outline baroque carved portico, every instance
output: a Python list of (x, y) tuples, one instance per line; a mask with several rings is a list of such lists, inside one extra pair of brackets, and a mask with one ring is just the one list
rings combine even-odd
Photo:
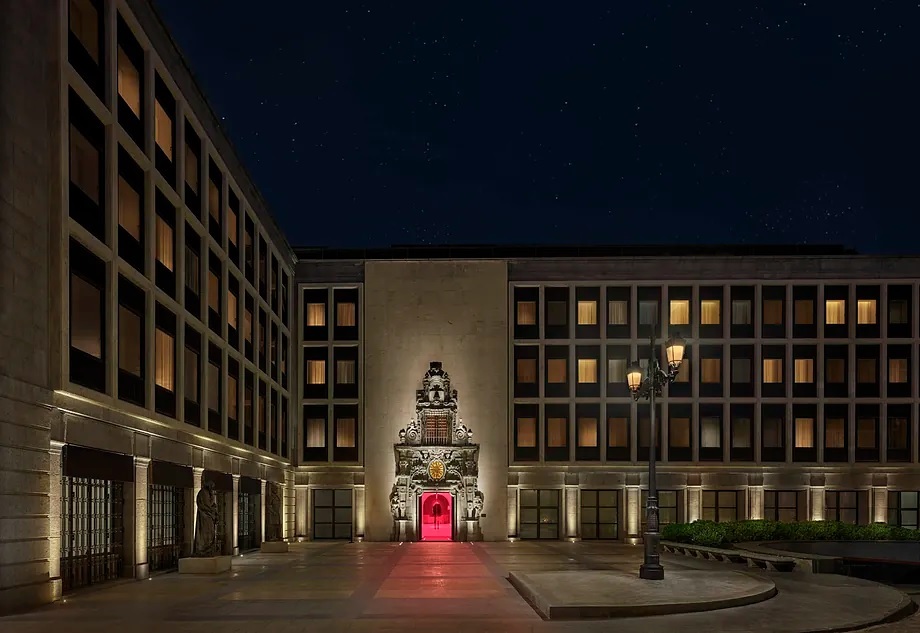
[(457, 390), (452, 390), (449, 375), (443, 370), (441, 362), (432, 362), (422, 381), (422, 388), (416, 392), (416, 413), (407, 426), (399, 432), (399, 441), (394, 446), (396, 480), (391, 491), (390, 504), (394, 522), (393, 540), (416, 540), (418, 536), (418, 500), (421, 493), (427, 491), (447, 491), (453, 496), (456, 512), (454, 519), (454, 532), (456, 540), (477, 540), (482, 537), (477, 523), (483, 506), (483, 494), (478, 488), (478, 468), (479, 446), (472, 441), (472, 431), (459, 419)]

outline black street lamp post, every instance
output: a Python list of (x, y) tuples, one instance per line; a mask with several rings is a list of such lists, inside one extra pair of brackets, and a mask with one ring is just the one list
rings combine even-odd
[(644, 561), (639, 570), (640, 578), (650, 580), (660, 580), (664, 578), (664, 568), (660, 565), (659, 546), (659, 508), (657, 494), (656, 469), (656, 446), (657, 440), (656, 415), (656, 397), (662, 396), (662, 388), (674, 380), (678, 374), (683, 357), (686, 343), (679, 335), (671, 338), (666, 343), (667, 367), (663, 369), (656, 353), (655, 340), (655, 325), (652, 325), (652, 331), (650, 335), (650, 354), (646, 370), (637, 362), (632, 363), (626, 374), (627, 383), (636, 401), (643, 397), (650, 401), (649, 471), (647, 503), (647, 523), (644, 535)]

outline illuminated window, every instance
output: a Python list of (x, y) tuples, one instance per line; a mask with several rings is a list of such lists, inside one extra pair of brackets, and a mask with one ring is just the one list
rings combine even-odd
[(862, 383), (876, 383), (876, 360), (872, 358), (862, 358), (857, 360), (857, 382)]
[(553, 384), (561, 384), (566, 382), (566, 359), (547, 359), (547, 382)]
[(537, 359), (528, 358), (526, 359), (517, 359), (516, 363), (517, 369), (517, 382), (522, 384), (529, 383), (535, 383), (537, 380)]
[(795, 369), (794, 380), (797, 383), (814, 383), (814, 360), (809, 358), (800, 358), (794, 360), (794, 371)]
[(194, 149), (186, 142), (185, 151), (185, 181), (188, 187), (196, 194), (198, 194), (199, 186), (199, 170), (200, 172), (199, 158)]
[(119, 225), (130, 235), (136, 240), (140, 242), (141, 236), (141, 228), (140, 195), (123, 177), (119, 176), (118, 189), (118, 209)]
[(826, 325), (845, 325), (846, 321), (846, 301), (838, 298), (837, 300), (825, 300), (825, 321)]
[(889, 358), (888, 377), (888, 381), (891, 383), (906, 383), (908, 380), (908, 362), (906, 358)]
[(156, 260), (169, 271), (174, 271), (174, 232), (172, 227), (162, 218), (158, 216), (156, 218)]
[(533, 448), (537, 446), (537, 432), (536, 419), (532, 417), (517, 418), (517, 429), (516, 446), (520, 448)]
[(640, 301), (638, 306), (639, 312), (639, 321), (640, 325), (649, 325), (656, 324), (658, 319), (658, 303), (655, 301)]
[(747, 358), (734, 358), (731, 360), (732, 368), (732, 383), (748, 383), (752, 382), (751, 373), (751, 360)]
[(199, 398), (199, 357), (198, 353), (189, 347), (185, 347), (184, 354), (185, 376), (184, 387), (185, 385), (185, 398), (190, 401), (197, 403)]
[(99, 15), (93, 3), (89, 0), (70, 0), (69, 23), (70, 30), (80, 42), (95, 63), (99, 64)]
[(339, 327), (355, 327), (356, 323), (356, 308), (355, 303), (349, 302), (340, 302), (336, 304), (337, 309), (336, 320), (336, 325)]
[(814, 325), (814, 306), (812, 300), (803, 300), (802, 299), (794, 301), (795, 321), (795, 325)]
[(536, 302), (532, 301), (518, 301), (516, 308), (516, 321), (517, 325), (526, 326), (536, 325)]
[(307, 383), (311, 385), (322, 385), (326, 383), (326, 361), (321, 359), (308, 359), (306, 368), (307, 372)]
[(356, 379), (355, 374), (356, 365), (355, 360), (350, 359), (336, 360), (336, 384), (354, 384)]
[(857, 325), (873, 325), (877, 323), (877, 303), (875, 299), (860, 299), (857, 303)]
[(597, 325), (597, 301), (577, 301), (577, 325)]
[(888, 314), (889, 318), (889, 324), (896, 325), (903, 324), (907, 324), (909, 315), (908, 302), (904, 300), (893, 300), (889, 302), (889, 310)]
[(782, 383), (783, 381), (782, 359), (768, 359), (763, 359), (763, 382), (768, 384), (771, 383)]
[(721, 360), (717, 358), (704, 358), (700, 360), (700, 379), (702, 383), (717, 383), (721, 382)]
[(752, 321), (752, 317), (751, 300), (732, 300), (732, 325), (751, 325)]
[(219, 312), (220, 308), (219, 296), (220, 284), (219, 280), (215, 272), (209, 269), (208, 272), (208, 305), (210, 309), (216, 312)]
[(592, 358), (580, 358), (578, 361), (578, 383), (597, 383), (597, 360)]
[(783, 324), (783, 301), (777, 299), (763, 300), (763, 324), (766, 325), (778, 326)]
[(124, 306), (119, 305), (118, 334), (118, 343), (119, 369), (139, 377), (141, 377), (142, 321), (140, 316)]
[(565, 326), (567, 323), (567, 301), (552, 301), (547, 301), (547, 326)]
[(227, 299), (228, 300), (227, 307), (227, 321), (230, 328), (236, 329), (238, 324), (238, 298), (234, 291), (228, 288)]
[(354, 418), (337, 418), (335, 422), (336, 440), (335, 448), (352, 448), (356, 447), (356, 422)]
[(326, 423), (325, 419), (319, 418), (310, 418), (306, 420), (306, 444), (307, 448), (326, 448)]
[(598, 447), (598, 427), (596, 418), (589, 418), (578, 418), (577, 423), (577, 446), (582, 447)]
[(161, 329), (157, 328), (155, 331), (155, 384), (161, 388), (171, 392), (175, 390), (175, 342), (174, 337)]
[(608, 302), (608, 325), (628, 325), (628, 302), (621, 300), (612, 300)]
[(550, 448), (559, 448), (567, 446), (567, 439), (566, 418), (560, 417), (551, 417), (547, 419), (547, 446)]
[(623, 417), (612, 417), (608, 419), (608, 446), (612, 448), (623, 448), (628, 447), (628, 439), (629, 431), (627, 418)]
[(238, 218), (234, 209), (228, 206), (227, 213), (228, 240), (230, 245), (236, 246), (238, 237)]
[(208, 205), (210, 217), (216, 222), (220, 223), (221, 202), (219, 185), (214, 180), (210, 179), (208, 181)]
[(717, 417), (703, 417), (700, 421), (700, 448), (720, 448), (721, 444), (722, 434), (721, 419)]
[(170, 161), (173, 155), (173, 123), (172, 119), (157, 99), (155, 102), (155, 138), (156, 144)]
[(877, 422), (875, 418), (861, 418), (857, 420), (856, 437), (856, 446), (860, 449), (873, 449), (877, 448)]
[(829, 358), (826, 362), (826, 371), (825, 382), (831, 384), (846, 383), (845, 360), (840, 358)]
[(670, 300), (670, 319), (669, 323), (672, 325), (689, 325), (689, 300)]
[(674, 448), (689, 448), (691, 440), (691, 427), (689, 418), (680, 417), (669, 418), (669, 445)]
[(721, 300), (701, 300), (701, 308), (700, 321), (701, 325), (719, 325), (721, 322)]
[(247, 305), (244, 310), (244, 336), (246, 342), (252, 343), (253, 331), (253, 317), (252, 312)]
[(825, 421), (825, 447), (832, 449), (843, 449), (846, 445), (846, 427), (844, 418), (827, 418)]
[(74, 184), (96, 204), (100, 202), (100, 177), (99, 152), (95, 147), (75, 126), (70, 125), (70, 150), (69, 154), (70, 172), (70, 181)]
[(307, 321), (306, 325), (309, 327), (322, 327), (326, 325), (326, 312), (324, 303), (308, 303), (306, 307), (307, 317)]
[(141, 114), (140, 73), (123, 49), (119, 45), (117, 56), (117, 82), (118, 94), (127, 105), (136, 117), (140, 118)]
[(608, 383), (624, 383), (625, 385), (627, 363), (626, 359), (615, 358), (611, 359), (608, 359)]
[(794, 429), (795, 433), (794, 438), (794, 448), (814, 448), (814, 418), (795, 418), (795, 422)]

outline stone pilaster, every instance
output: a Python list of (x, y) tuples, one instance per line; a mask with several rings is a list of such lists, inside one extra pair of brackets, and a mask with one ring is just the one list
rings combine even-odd
[(354, 513), (355, 523), (354, 536), (358, 539), (363, 539), (365, 534), (365, 487), (363, 484), (354, 486)]
[(258, 542), (260, 543), (264, 541), (266, 530), (266, 503), (267, 483), (265, 479), (260, 479), (260, 531), (258, 537)]
[(61, 523), (62, 501), (61, 497), (62, 475), (62, 452), (64, 443), (52, 440), (49, 451), (50, 458), (49, 489), (50, 504), (49, 509), (49, 576), (52, 586), (52, 600), (59, 600), (62, 594), (61, 566), (60, 562), (61, 548)]
[(190, 555), (194, 553), (194, 536), (196, 532), (197, 512), (197, 496), (202, 488), (202, 478), (204, 469), (200, 467), (193, 467), (193, 487), (191, 491), (191, 501), (186, 507), (186, 525), (190, 527), (190, 537), (188, 542), (190, 543)]
[(239, 503), (238, 505), (240, 476), (239, 474), (232, 474), (233, 487), (232, 494), (233, 499), (232, 508), (232, 519), (230, 527), (232, 532), (229, 535), (229, 539), (232, 555), (238, 555), (240, 551), (238, 539), (239, 531)]
[(134, 529), (133, 533), (134, 547), (134, 578), (138, 580), (146, 579), (149, 575), (148, 552), (148, 479), (150, 459), (145, 457), (135, 457), (134, 506)]
[(308, 520), (308, 488), (305, 486), (295, 486), (295, 536), (300, 537), (309, 537)]

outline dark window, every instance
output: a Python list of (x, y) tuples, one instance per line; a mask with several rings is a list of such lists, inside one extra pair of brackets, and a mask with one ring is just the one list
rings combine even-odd
[(908, 462), (912, 461), (911, 450), (911, 404), (888, 404), (887, 435), (887, 461), (892, 462)]
[(575, 430), (575, 452), (576, 460), (583, 461), (600, 461), (600, 443), (601, 439), (600, 426), (600, 405), (584, 403), (576, 405)]
[(176, 210), (163, 194), (157, 189), (156, 194), (155, 237), (155, 284), (171, 298), (176, 298), (175, 256), (176, 250)]
[(669, 406), (668, 425), (668, 454), (667, 458), (669, 462), (688, 461), (692, 460), (692, 441), (693, 437), (692, 428), (692, 409), (690, 405), (682, 404), (673, 404)]
[(607, 461), (627, 461), (631, 459), (630, 453), (631, 449), (630, 430), (630, 406), (623, 404), (608, 404), (606, 408), (607, 416)]
[(568, 360), (569, 346), (545, 346), (544, 351), (545, 362), (544, 375), (545, 379), (544, 392), (545, 397), (570, 397), (570, 384)]
[(218, 335), (222, 334), (222, 284), (221, 280), (222, 276), (222, 264), (216, 251), (211, 251), (208, 258), (207, 296), (208, 298), (208, 324), (210, 329)]
[(184, 357), (183, 356), (185, 378), (184, 383), (184, 398), (185, 422), (196, 426), (200, 426), (201, 386), (201, 334), (186, 325)]
[(539, 461), (539, 425), (538, 404), (521, 404), (514, 404), (515, 425), (514, 430), (514, 461)]
[(704, 490), (702, 493), (702, 519), (705, 520), (719, 522), (729, 522), (738, 520), (741, 513), (738, 503), (738, 491), (730, 490)]
[(68, 61), (99, 97), (103, 96), (105, 84), (105, 74), (103, 70), (105, 57), (104, 13), (102, 0), (70, 0), (68, 15)]
[(540, 490), (526, 489), (520, 491), (520, 538), (525, 539), (543, 539), (554, 540), (559, 538), (559, 505), (560, 499), (559, 490), (553, 489)]
[[(835, 490), (825, 492), (825, 521), (837, 521), (845, 523), (862, 525), (868, 523), (868, 494), (866, 490), (854, 491), (839, 491)], [(890, 506), (893, 494), (889, 492), (888, 498)]]
[(144, 95), (144, 52), (120, 14), (117, 23), (117, 92), (118, 96), (117, 115), (119, 125), (123, 128), (142, 151), (144, 147), (144, 131), (143, 127), (145, 102)]
[(200, 219), (202, 210), (201, 203), (202, 154), (200, 140), (190, 124), (186, 122), (185, 129), (185, 173), (184, 177), (185, 205)]
[(618, 528), (618, 502), (619, 492), (615, 490), (581, 490), (580, 497), (581, 538), (588, 540), (598, 539), (615, 540), (619, 537)]
[(119, 276), (118, 285), (118, 393), (119, 399), (141, 406), (145, 406), (145, 369), (146, 365), (145, 332), (145, 292), (131, 283), (125, 277)]
[(208, 430), (217, 434), (223, 434), (222, 415), (224, 396), (221, 389), (222, 361), (221, 349), (210, 343), (208, 349), (207, 377), (208, 413)]
[(116, 194), (118, 219), (118, 251), (121, 258), (143, 274), (144, 273), (145, 255), (144, 245), (145, 239), (144, 200), (144, 178), (142, 170), (137, 166), (124, 149), (119, 148), (118, 157), (118, 166), (119, 174)]
[(243, 405), (244, 435), (242, 440), (246, 445), (255, 446), (255, 411), (254, 388), (255, 380), (252, 372), (246, 370), (245, 375), (245, 382), (243, 396)]
[(785, 439), (785, 405), (762, 405), (761, 414), (761, 459), (765, 462), (786, 462)]
[(238, 361), (229, 356), (227, 364), (227, 393), (226, 397), (228, 428), (227, 434), (228, 438), (239, 441), (239, 365)]
[(700, 404), (699, 456), (700, 460), (723, 461), (722, 439), (722, 405), (706, 404)]
[(190, 225), (186, 223), (185, 240), (185, 309), (197, 318), (201, 319), (201, 295), (200, 291), (201, 279), (201, 261), (200, 238)]
[(569, 287), (545, 287), (544, 292), (544, 317), (545, 321), (544, 332), (544, 337), (548, 339), (564, 339), (570, 337), (569, 318)]
[(754, 461), (753, 436), (753, 419), (754, 411), (752, 405), (740, 404), (731, 404), (730, 448), (730, 461)]
[(337, 341), (347, 340), (352, 341), (358, 339), (358, 290), (354, 288), (338, 288), (333, 290), (334, 316), (334, 325), (333, 338)]
[(327, 462), (329, 458), (328, 449), (328, 436), (327, 421), (328, 413), (326, 405), (303, 405), (303, 453), (305, 462)]
[(786, 288), (782, 286), (766, 286), (762, 287), (761, 328), (763, 338), (782, 338), (786, 337), (785, 298)]
[(824, 462), (848, 462), (848, 404), (826, 404), (824, 410)]
[(176, 184), (175, 153), (176, 139), (176, 102), (171, 92), (159, 75), (156, 75), (154, 90), (155, 97), (154, 108), (154, 117), (155, 163), (157, 170), (174, 189)]
[(106, 393), (106, 348), (105, 344), (106, 322), (105, 316), (106, 278), (106, 265), (78, 242), (71, 238), (69, 255), (70, 265), (69, 300), (70, 381), (102, 393)]
[(793, 490), (764, 490), (764, 519), (772, 521), (793, 522), (807, 519), (804, 515), (806, 507), (806, 492)]
[(358, 411), (356, 405), (334, 405), (334, 428), (333, 459), (337, 462), (358, 462)]
[(547, 404), (544, 408), (544, 436), (545, 440), (544, 453), (546, 461), (567, 461), (571, 460), (569, 448), (569, 410), (567, 404)]
[(920, 493), (913, 491), (894, 491), (888, 490), (888, 524), (915, 530), (920, 528)]
[(535, 398), (539, 396), (539, 347), (532, 345), (516, 345), (513, 352), (514, 356), (514, 397), (519, 398)]
[(157, 302), (155, 309), (155, 341), (154, 360), (155, 382), (155, 409), (158, 413), (176, 418), (176, 342), (177, 324), (176, 315)]
[(69, 147), (68, 157), (69, 177), (69, 213), (71, 217), (101, 241), (106, 242), (107, 236), (105, 214), (105, 134), (104, 127), (92, 112), (72, 90), (69, 99), (69, 110), (70, 122), (68, 139)]
[(218, 244), (223, 244), (221, 232), (221, 228), (223, 220), (223, 175), (215, 163), (210, 160), (209, 165), (208, 188), (207, 204), (208, 210), (208, 229), (211, 237), (215, 239)]

